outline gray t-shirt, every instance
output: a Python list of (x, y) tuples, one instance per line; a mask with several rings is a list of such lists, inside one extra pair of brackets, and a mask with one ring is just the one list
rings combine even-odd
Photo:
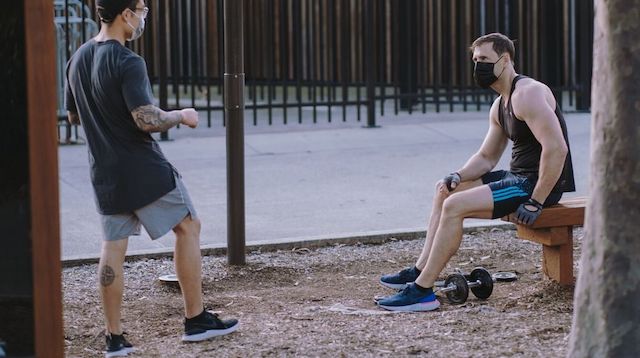
[(153, 99), (145, 62), (142, 58), (115, 40), (100, 42), (92, 39), (80, 47), (67, 63), (67, 80), (65, 94), (65, 105), (67, 110), (78, 114), (87, 138), (92, 183), (94, 188), (98, 210), (102, 214), (109, 215), (133, 211), (153, 202), (175, 188), (174, 175), (175, 170), (165, 157), (158, 144), (149, 134), (139, 129), (132, 118), (131, 111), (141, 106), (152, 104)]

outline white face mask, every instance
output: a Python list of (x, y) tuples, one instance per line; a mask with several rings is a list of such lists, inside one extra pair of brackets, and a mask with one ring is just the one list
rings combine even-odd
[(144, 31), (145, 27), (145, 18), (143, 17), (138, 16), (133, 10), (129, 10), (139, 19), (139, 23), (137, 27), (132, 26), (128, 21), (126, 21), (127, 25), (129, 25), (133, 30), (133, 32), (131, 36), (127, 41), (133, 41), (137, 39), (141, 36)]

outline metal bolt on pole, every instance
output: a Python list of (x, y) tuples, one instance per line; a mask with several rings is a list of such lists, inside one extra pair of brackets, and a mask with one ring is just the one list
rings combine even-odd
[(244, 0), (224, 0), (224, 62), (225, 66), (224, 81), (224, 105), (227, 122), (226, 129), (227, 163), (227, 231), (228, 263), (232, 265), (245, 265), (245, 208), (244, 185), (244, 85), (245, 81), (243, 45), (243, 8)]

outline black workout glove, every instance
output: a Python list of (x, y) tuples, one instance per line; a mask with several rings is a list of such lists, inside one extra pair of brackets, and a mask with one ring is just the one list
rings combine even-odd
[[(444, 178), (443, 180), (447, 187), (447, 188), (450, 192), (454, 190), (459, 185), (461, 181), (461, 177), (459, 173), (457, 172), (453, 172), (455, 173), (451, 173)], [(455, 183), (455, 187), (452, 187), (452, 183)]]
[[(541, 213), (543, 208), (543, 205), (531, 197), (527, 202), (521, 203), (516, 212), (516, 217), (519, 222), (526, 225), (532, 225), (536, 220)], [(531, 206), (536, 208), (535, 210), (531, 210), (526, 207)]]

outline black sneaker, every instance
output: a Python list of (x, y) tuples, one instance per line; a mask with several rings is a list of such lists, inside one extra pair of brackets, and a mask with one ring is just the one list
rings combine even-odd
[(404, 269), (399, 272), (395, 274), (391, 274), (382, 276), (379, 281), (383, 286), (397, 290), (401, 290), (405, 288), (407, 284), (414, 282), (418, 278), (419, 274), (414, 265), (414, 267)]
[(185, 333), (182, 338), (182, 341), (187, 342), (193, 342), (205, 340), (213, 337), (225, 335), (233, 332), (239, 328), (239, 323), (237, 319), (220, 320), (217, 314), (212, 313), (205, 310), (199, 315), (190, 319), (185, 319)]
[(105, 358), (116, 357), (120, 357), (127, 356), (127, 354), (133, 352), (134, 350), (133, 346), (124, 338), (124, 333), (120, 335), (117, 335), (109, 333), (106, 337), (106, 347), (107, 349), (105, 353)]

